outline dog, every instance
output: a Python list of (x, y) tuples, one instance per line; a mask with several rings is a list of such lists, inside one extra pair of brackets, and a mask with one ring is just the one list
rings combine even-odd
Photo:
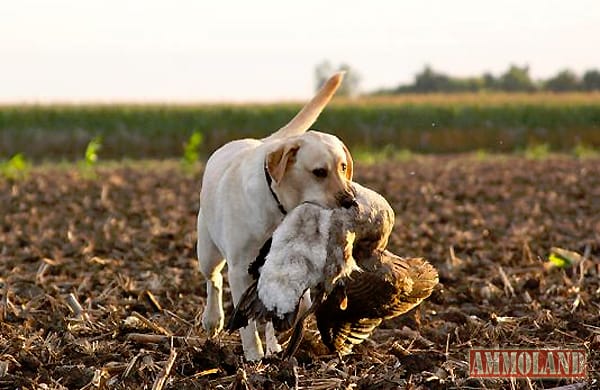
[[(245, 139), (229, 142), (214, 152), (207, 161), (203, 175), (197, 224), (197, 252), (200, 270), (206, 279), (207, 301), (202, 317), (202, 324), (209, 337), (215, 337), (224, 327), (224, 314), (222, 300), (223, 278), (221, 272), (226, 262), (233, 303), (237, 305), (239, 299), (252, 282), (248, 267), (256, 257), (260, 249), (287, 213), (303, 202), (312, 202), (327, 208), (351, 207), (355, 202), (350, 186), (353, 170), (353, 161), (348, 148), (335, 136), (316, 131), (308, 131), (342, 82), (343, 73), (337, 73), (330, 78), (317, 93), (288, 124), (266, 138), (260, 139)], [(257, 331), (255, 322), (251, 321), (240, 333), (245, 357), (248, 361), (260, 360), (264, 355), (262, 343)], [(272, 324), (267, 324), (265, 330), (267, 355), (281, 351)], [(301, 310), (307, 310), (311, 305), (308, 291), (301, 302)]]

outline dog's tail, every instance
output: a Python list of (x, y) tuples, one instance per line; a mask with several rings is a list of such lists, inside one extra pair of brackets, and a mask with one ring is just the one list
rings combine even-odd
[(345, 72), (341, 71), (330, 77), (317, 93), (302, 109), (289, 123), (265, 139), (268, 140), (278, 138), (283, 138), (302, 134), (307, 131), (316, 120), (324, 108), (330, 100), (342, 82)]

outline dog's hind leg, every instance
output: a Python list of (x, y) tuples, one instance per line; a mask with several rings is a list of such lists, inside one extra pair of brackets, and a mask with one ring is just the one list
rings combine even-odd
[[(264, 354), (261, 340), (257, 331), (256, 322), (252, 319), (246, 327), (240, 329), (240, 335), (246, 360), (251, 361), (257, 361), (263, 358)], [(237, 306), (238, 303), (242, 295), (252, 282), (252, 278), (248, 272), (247, 268), (229, 267), (228, 269), (229, 283), (231, 291), (233, 303)], [(241, 261), (237, 264), (244, 264)]]
[(225, 264), (225, 260), (211, 239), (202, 216), (201, 208), (198, 214), (197, 231), (198, 235), (197, 246), (197, 253), (200, 271), (206, 279), (207, 301), (202, 317), (202, 324), (209, 337), (214, 337), (223, 329), (224, 323), (224, 315), (222, 298), (223, 284), (223, 277), (221, 272)]

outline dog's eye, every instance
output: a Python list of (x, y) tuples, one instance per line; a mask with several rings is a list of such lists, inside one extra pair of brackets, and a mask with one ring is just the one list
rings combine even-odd
[(314, 169), (312, 172), (315, 176), (319, 178), (323, 178), (327, 177), (327, 170), (324, 168), (317, 168), (318, 169)]
[(341, 166), (342, 173), (343, 171), (344, 173), (347, 169), (347, 165), (346, 163), (342, 163)]

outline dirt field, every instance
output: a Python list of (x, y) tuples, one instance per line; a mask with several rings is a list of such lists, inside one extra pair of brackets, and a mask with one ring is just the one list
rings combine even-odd
[[(204, 301), (204, 284), (195, 264), (195, 221), (201, 171), (186, 174), (174, 163), (154, 163), (142, 166), (98, 168), (97, 178), (86, 177), (76, 168), (35, 168), (23, 181), (0, 180), (0, 389), (33, 388), (108, 389), (156, 388), (179, 389), (230, 388), (245, 374), (252, 388), (288, 388), (295, 368), (274, 359), (257, 364), (243, 363), (238, 335), (225, 335), (218, 341), (207, 341), (199, 321)], [(313, 389), (346, 388), (382, 389), (407, 388), (550, 388), (571, 383), (567, 380), (525, 381), (468, 379), (467, 353), (471, 346), (578, 347), (588, 350), (588, 389), (600, 384), (600, 161), (560, 158), (538, 161), (513, 158), (432, 157), (356, 168), (356, 180), (384, 194), (398, 213), (389, 249), (402, 256), (425, 256), (440, 270), (440, 286), (420, 308), (398, 319), (384, 322), (374, 336), (343, 360), (324, 354), (315, 331), (310, 331), (297, 356), (299, 387)], [(544, 267), (549, 251), (554, 245), (588, 255), (579, 265), (566, 269)], [(227, 290), (226, 311), (232, 311)]]

